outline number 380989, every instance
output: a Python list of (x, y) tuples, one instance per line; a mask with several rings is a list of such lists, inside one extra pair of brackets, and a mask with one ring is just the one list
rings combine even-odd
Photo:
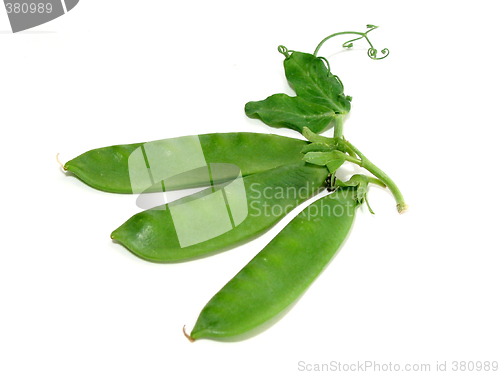
[(52, 4), (50, 3), (11, 3), (6, 3), (7, 13), (13, 13), (17, 14), (24, 13), (24, 14), (31, 13), (31, 14), (38, 13), (52, 13)]

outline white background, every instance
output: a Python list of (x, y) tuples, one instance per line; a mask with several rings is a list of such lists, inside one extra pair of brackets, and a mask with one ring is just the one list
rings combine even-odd
[[(12, 35), (6, 13), (0, 9), (0, 116), (2, 135), (0, 152), (2, 213), (0, 263), (0, 374), (186, 374), (216, 371), (220, 374), (299, 373), (299, 363), (375, 361), (379, 363), (421, 364), (447, 361), (450, 373), (453, 361), (500, 361), (498, 201), (499, 74), (498, 15), (495, 1), (456, 2), (264, 1), (82, 1), (72, 11), (57, 20), (22, 33)], [(372, 187), (369, 197), (375, 216), (362, 207), (349, 238), (340, 253), (292, 309), (267, 330), (237, 343), (200, 340), (192, 344), (181, 334), (184, 323), (191, 330), (203, 305), (297, 214), (297, 210), (262, 237), (250, 243), (218, 255), (191, 262), (161, 265), (144, 262), (110, 240), (109, 233), (138, 211), (134, 197), (98, 192), (62, 172), (54, 157), (59, 152), (64, 162), (92, 148), (194, 134), (237, 131), (270, 133), (300, 137), (291, 130), (270, 128), (244, 115), (244, 103), (279, 92), (293, 93), (285, 81), (278, 45), (310, 53), (322, 38), (337, 31), (363, 31), (368, 22), (381, 27), (370, 34), (375, 47), (391, 49), (388, 59), (373, 62), (366, 55), (367, 44), (361, 41), (351, 52), (340, 52), (345, 38), (333, 38), (321, 50), (353, 99), (351, 115), (345, 126), (345, 136), (397, 182), (411, 208), (406, 215), (398, 216), (392, 196), (384, 190)]]

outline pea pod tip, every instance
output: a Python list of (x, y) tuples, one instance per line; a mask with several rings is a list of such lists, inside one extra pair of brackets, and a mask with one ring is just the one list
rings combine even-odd
[(120, 236), (121, 235), (117, 234), (117, 230), (114, 230), (110, 235), (111, 240), (118, 241), (120, 241)]
[(186, 338), (192, 343), (195, 342), (195, 339), (190, 336), (186, 331), (186, 325), (184, 325), (183, 328), (183, 333)]
[(57, 161), (63, 170), (64, 171), (65, 171), (68, 169), (60, 162), (59, 157), (60, 153), (57, 153), (56, 158)]

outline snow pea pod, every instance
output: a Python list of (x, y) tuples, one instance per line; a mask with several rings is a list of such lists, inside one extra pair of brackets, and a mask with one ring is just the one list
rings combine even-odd
[(268, 320), (284, 309), (300, 296), (322, 271), (342, 244), (351, 227), (358, 202), (356, 196), (356, 189), (349, 188), (340, 190), (314, 202), (295, 218), (259, 253), (207, 303), (201, 312), (189, 338), (193, 339), (204, 338), (217, 338), (233, 336), (249, 331)]
[[(317, 166), (301, 161), (242, 178), (246, 192), (240, 197), (232, 196), (233, 204), (240, 207), (244, 205), (247, 214), (241, 222), (224, 233), (188, 246), (182, 246), (179, 228), (174, 222), (172, 213), (175, 208), (182, 207), (183, 212), (189, 211), (189, 203), (213, 197), (222, 187), (209, 188), (193, 195), (182, 198), (158, 209), (150, 209), (135, 215), (112, 233), (111, 238), (120, 242), (134, 254), (146, 260), (156, 262), (169, 262), (189, 259), (234, 246), (262, 233), (271, 227), (295, 207), (313, 195), (323, 184), (328, 175), (328, 171), (325, 167)], [(210, 238), (211, 230), (203, 230), (196, 222), (208, 217), (213, 218), (213, 206), (205, 206), (206, 208), (198, 209), (187, 224), (195, 230), (189, 234), (187, 240), (204, 233)], [(211, 219), (216, 222), (215, 229), (220, 227), (223, 217)]]
[[(299, 161), (304, 157), (300, 152), (307, 142), (301, 140), (269, 134), (249, 133), (217, 133), (194, 136), (181, 137), (168, 140), (149, 142), (150, 144), (155, 143), (164, 149), (160, 151), (166, 155), (176, 152), (178, 157), (190, 157), (191, 151), (185, 149), (183, 145), (187, 139), (193, 139), (201, 146), (200, 153), (207, 163), (226, 163), (233, 164), (239, 167), (243, 176), (259, 173), (288, 163)], [(64, 165), (65, 169), (72, 172), (85, 183), (99, 190), (115, 193), (130, 194), (134, 192), (131, 185), (129, 166), (129, 157), (139, 148), (144, 147), (147, 143), (135, 143), (137, 144), (120, 145), (101, 148), (91, 150), (69, 161)], [(175, 179), (170, 179), (170, 185), (165, 186), (166, 190), (175, 190), (195, 187), (208, 186), (207, 179), (200, 174), (191, 176), (189, 180)]]

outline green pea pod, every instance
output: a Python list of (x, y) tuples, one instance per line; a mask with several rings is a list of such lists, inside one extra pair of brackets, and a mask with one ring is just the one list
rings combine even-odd
[[(113, 232), (111, 238), (120, 242), (134, 254), (146, 260), (156, 262), (169, 262), (191, 259), (234, 246), (261, 234), (272, 226), (298, 205), (313, 195), (324, 182), (328, 175), (328, 171), (325, 167), (317, 166), (301, 161), (242, 178), (246, 192), (241, 196), (229, 193), (227, 188), (219, 186), (214, 189), (209, 188), (193, 195), (182, 198), (169, 204), (142, 212), (134, 216)], [(231, 207), (243, 207), (246, 214), (241, 221), (233, 214), (232, 220), (228, 225), (228, 230), (216, 236), (214, 232), (221, 229), (225, 221), (229, 222), (227, 215)], [(205, 203), (219, 193), (224, 194), (230, 198), (218, 215), (213, 205)], [(190, 203), (199, 204), (198, 208), (192, 209)], [(207, 228), (206, 217), (213, 223)], [(178, 220), (173, 220), (179, 215), (183, 217)]]
[[(308, 142), (301, 140), (269, 134), (249, 133), (216, 133), (196, 136), (190, 136), (146, 143), (113, 146), (95, 149), (87, 152), (67, 162), (63, 168), (73, 173), (85, 183), (97, 189), (108, 192), (129, 194), (134, 193), (131, 183), (129, 167), (129, 157), (140, 148), (144, 151), (148, 144), (156, 146), (155, 152), (162, 157), (174, 154), (177, 159), (184, 161), (192, 157), (193, 150), (185, 147), (186, 142), (195, 143), (198, 151), (204, 163), (226, 163), (233, 164), (240, 168), (243, 177), (268, 170), (285, 164), (299, 161), (302, 157), (301, 150)], [(189, 178), (180, 178), (170, 179), (169, 185), (165, 186), (165, 190), (176, 190), (210, 185), (210, 181), (202, 173), (189, 175)], [(218, 184), (223, 181), (213, 181)], [(153, 189), (148, 191), (159, 191)]]
[(209, 301), (200, 314), (190, 337), (194, 339), (203, 338), (221, 338), (242, 334), (260, 325), (282, 311), (303, 293), (327, 265), (346, 238), (353, 222), (355, 210), (358, 204), (355, 199), (355, 188), (342, 188), (336, 192), (318, 200), (309, 206), (296, 217), (257, 255)]

